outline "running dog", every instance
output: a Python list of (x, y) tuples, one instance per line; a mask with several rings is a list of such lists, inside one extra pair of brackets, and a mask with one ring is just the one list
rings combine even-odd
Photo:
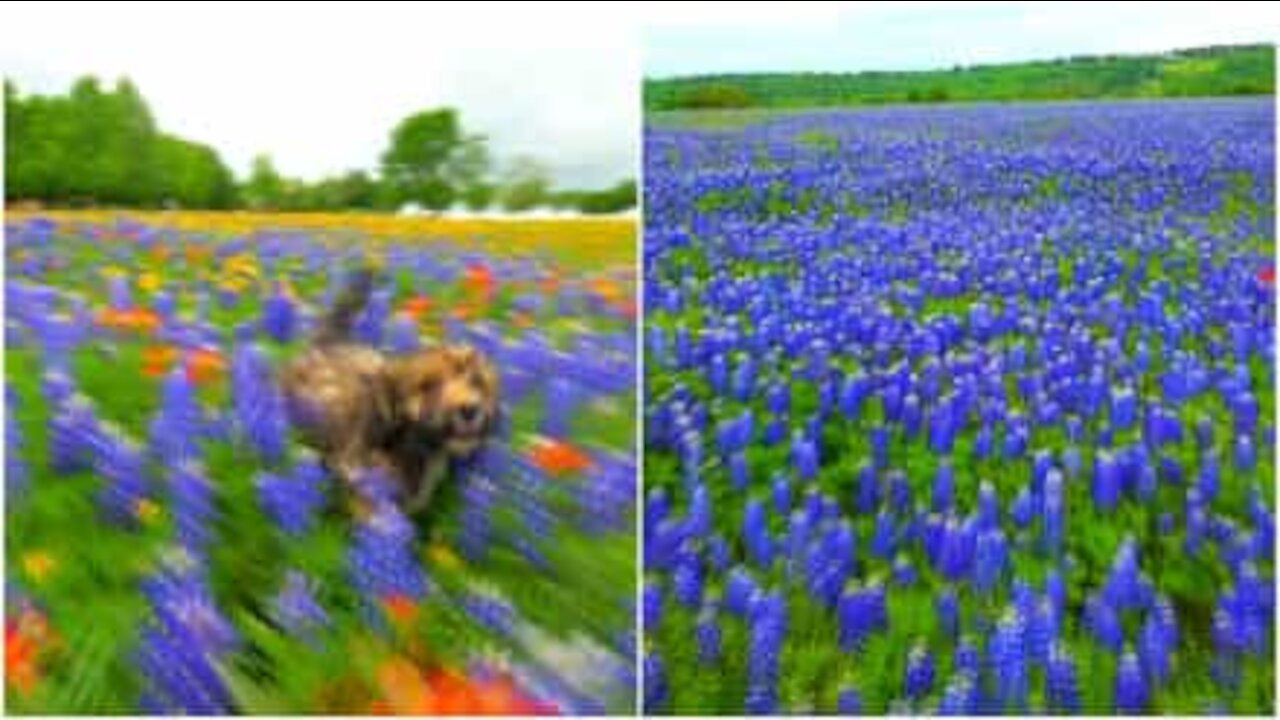
[(474, 454), (494, 430), (498, 415), (498, 376), (490, 360), (469, 346), (448, 345), (426, 349), (407, 356), (388, 356), (351, 338), (351, 324), (366, 305), (375, 281), (371, 270), (360, 270), (323, 319), (308, 348), (284, 367), (279, 376), (291, 423), (299, 430), (304, 443), (318, 451), (327, 467), (349, 484), (357, 483), (368, 471), (379, 471), (389, 478), (405, 512), (416, 513), (428, 506), (435, 491), (447, 473), (450, 460)]

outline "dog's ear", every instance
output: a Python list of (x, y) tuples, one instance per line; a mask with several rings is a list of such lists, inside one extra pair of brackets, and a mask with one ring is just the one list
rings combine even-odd
[(439, 394), (447, 373), (448, 367), (442, 354), (437, 351), (426, 351), (404, 358), (395, 363), (392, 370), (397, 414), (401, 419), (409, 421), (421, 421), (427, 418), (433, 408), (439, 401)]

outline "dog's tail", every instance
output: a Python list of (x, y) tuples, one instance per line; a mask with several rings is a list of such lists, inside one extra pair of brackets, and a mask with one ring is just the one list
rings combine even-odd
[(349, 340), (351, 333), (351, 326), (356, 317), (364, 308), (373, 290), (375, 282), (375, 271), (369, 267), (361, 267), (355, 271), (327, 314), (323, 317), (315, 335), (314, 342), (318, 345), (334, 344)]

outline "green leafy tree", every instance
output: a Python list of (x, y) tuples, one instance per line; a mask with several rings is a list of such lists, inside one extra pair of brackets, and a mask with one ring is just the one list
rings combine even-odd
[(251, 169), (249, 179), (245, 184), (243, 192), (246, 203), (256, 209), (272, 209), (279, 208), (284, 200), (284, 180), (276, 169), (269, 155), (257, 155), (251, 162)]
[(348, 172), (335, 182), (336, 201), (334, 206), (343, 208), (364, 209), (371, 209), (375, 207), (377, 191), (377, 183), (366, 172), (357, 170)]
[(496, 189), (493, 184), (484, 182), (476, 182), (463, 189), (461, 200), (468, 209), (475, 211), (484, 210), (492, 205), (496, 196)]
[(402, 120), (392, 131), (389, 146), (380, 159), (384, 182), (392, 189), (390, 196), (396, 203), (415, 202), (434, 210), (442, 210), (450, 206), (459, 195), (470, 176), (482, 173), (487, 166), (487, 154), (483, 153), (484, 138), (465, 136), (455, 109), (444, 108), (417, 113)]
[(695, 109), (728, 109), (749, 107), (753, 104), (750, 95), (740, 87), (735, 85), (715, 83), (697, 87), (685, 93), (678, 101), (680, 107)]
[(191, 207), (232, 207), (236, 201), (234, 178), (213, 149), (161, 133), (141, 93), (127, 78), (119, 80), (111, 91), (104, 90), (95, 78), (87, 77), (77, 80), (67, 95), (21, 97), (17, 87), (8, 82), (5, 87), (7, 200), (36, 199), (51, 204), (145, 206), (175, 204)]
[(620, 212), (636, 206), (637, 188), (635, 180), (624, 180), (613, 186), (604, 190), (596, 192), (582, 193), (577, 206), (581, 212), (589, 214), (607, 214)]
[(94, 77), (83, 77), (75, 82), (70, 93), (66, 122), (59, 127), (67, 132), (65, 150), (56, 168), (66, 197), (74, 204), (94, 204), (103, 193), (106, 161), (101, 152), (107, 138), (108, 101)]
[(503, 209), (512, 212), (528, 210), (546, 203), (550, 196), (551, 177), (544, 164), (534, 158), (527, 156), (520, 156), (513, 160), (505, 175), (498, 194), (498, 199)]
[(113, 93), (107, 95), (102, 99), (103, 116), (97, 120), (102, 124), (98, 155), (96, 196), (108, 203), (134, 206), (154, 203), (157, 199), (154, 155), (157, 131), (150, 109), (132, 82), (126, 78), (119, 81)]
[(446, 168), (446, 175), (456, 191), (457, 198), (472, 210), (482, 209), (491, 204), (494, 196), (494, 188), (487, 178), (491, 168), (491, 161), (485, 138), (481, 136), (472, 136), (465, 139), (449, 159)]
[(237, 198), (233, 176), (211, 148), (171, 136), (161, 135), (157, 146), (159, 187), (164, 204), (192, 208), (223, 209), (235, 206)]

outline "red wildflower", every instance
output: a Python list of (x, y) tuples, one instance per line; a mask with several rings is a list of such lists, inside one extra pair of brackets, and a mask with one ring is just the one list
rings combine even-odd
[(561, 476), (581, 472), (591, 468), (594, 464), (591, 458), (585, 453), (567, 442), (551, 439), (545, 439), (536, 443), (528, 452), (528, 456), (531, 462), (548, 474), (555, 476)]
[[(226, 358), (217, 350), (210, 348), (200, 348), (187, 352), (182, 359), (182, 366), (189, 381), (197, 385), (213, 381), (222, 376), (227, 366)], [(163, 377), (169, 373), (182, 354), (179, 349), (169, 346), (149, 346), (142, 351), (142, 373), (150, 377)]]
[(474, 679), (452, 669), (436, 668), (424, 672), (404, 657), (395, 657), (383, 663), (375, 675), (380, 697), (372, 702), (369, 709), (374, 714), (460, 715), (511, 716), (547, 715), (556, 714), (555, 709), (530, 697), (520, 690), (509, 676), (499, 675), (483, 679)]
[(41, 678), (40, 658), (42, 651), (59, 643), (58, 637), (49, 627), (44, 615), (35, 609), (22, 609), (16, 617), (7, 619), (5, 625), (5, 669), (6, 685), (11, 686), (23, 694), (30, 693)]
[(475, 263), (468, 266), (464, 276), (463, 283), (468, 295), (480, 302), (486, 302), (491, 299), (496, 288), (496, 278), (492, 270), (485, 264)]
[(28, 694), (33, 690), (40, 677), (37, 661), (38, 647), (33, 639), (18, 631), (16, 622), (11, 620), (6, 622), (5, 635), (5, 652), (6, 684), (23, 694)]

